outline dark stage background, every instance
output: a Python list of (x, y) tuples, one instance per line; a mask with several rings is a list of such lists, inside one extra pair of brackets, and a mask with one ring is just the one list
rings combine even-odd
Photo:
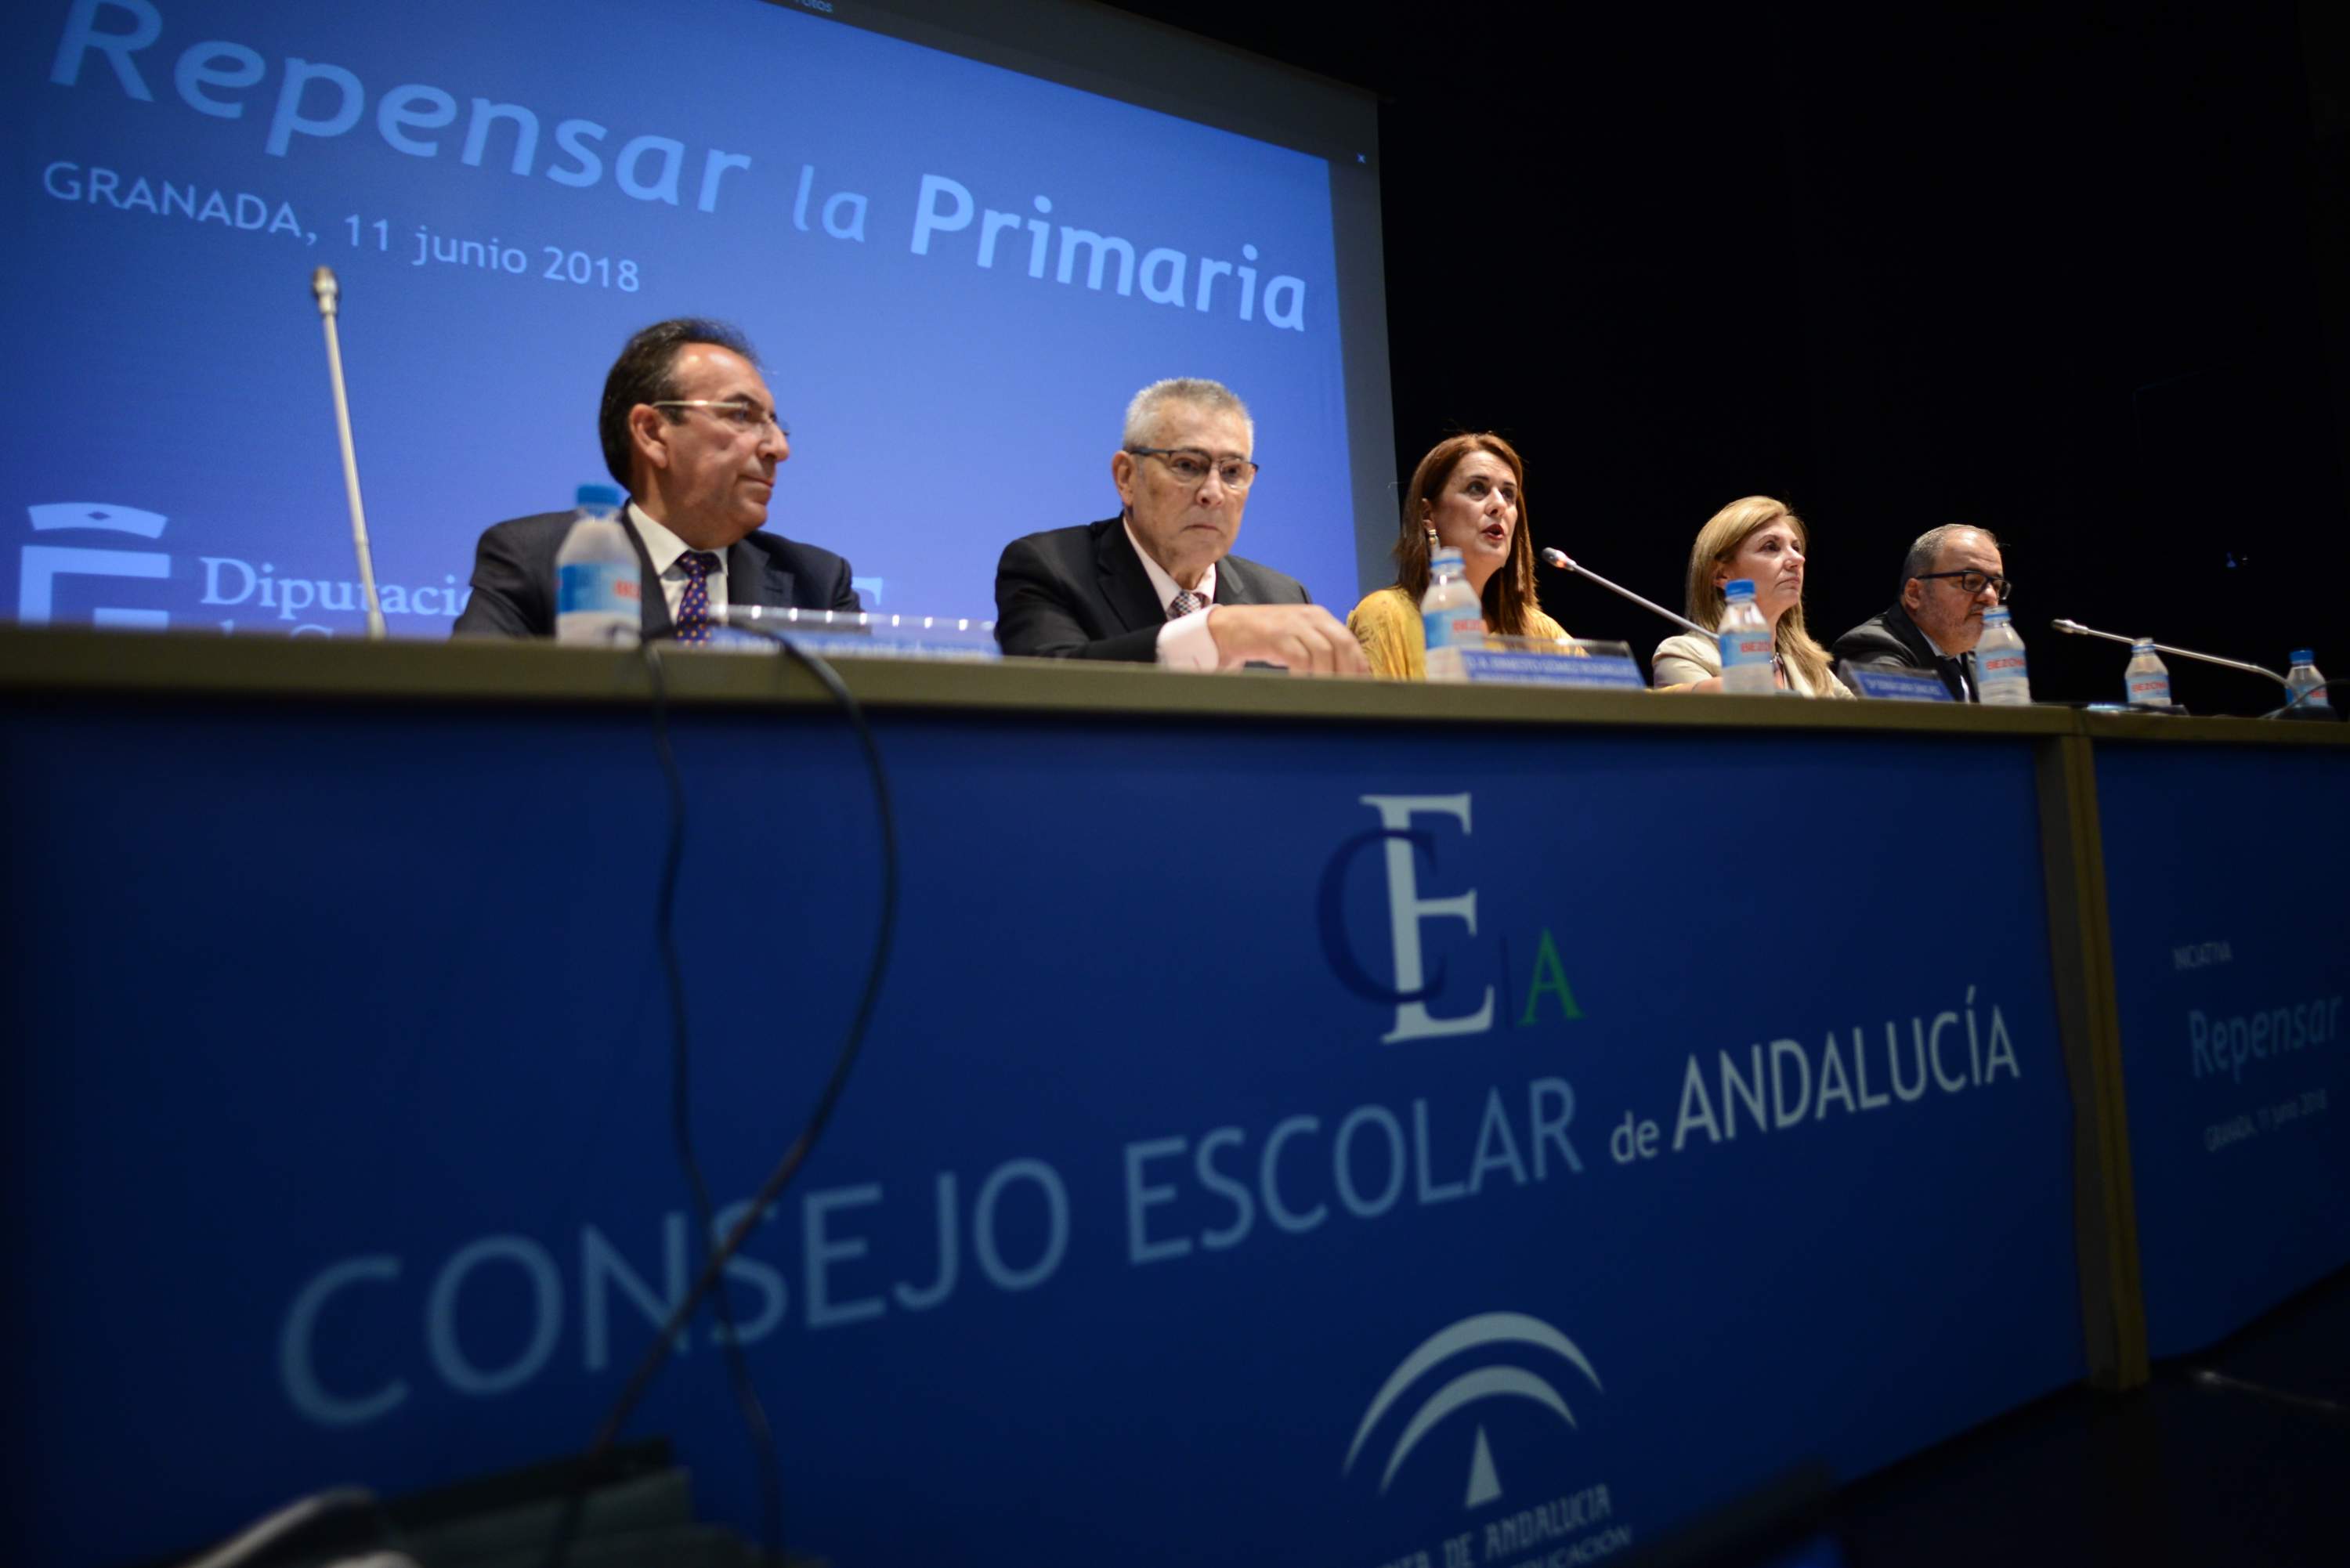
[[(1906, 6), (1865, 11), (1367, 5), (1339, 9), (1128, 0), (1121, 8), (1378, 92), (1397, 451), (1402, 472), (1451, 429), (1498, 429), (1526, 453), (1533, 535), (1676, 607), (1695, 528), (1725, 501), (1756, 492), (1789, 500), (1813, 529), (1808, 620), (1823, 642), (1885, 606), (1908, 540), (1939, 522), (1978, 522), (2002, 535), (2039, 698), (2117, 700), (2126, 649), (2053, 632), (2054, 616), (2282, 668), (2289, 649), (2315, 643), (2321, 666), (2350, 679), (2344, 546), (2350, 511), (2350, 8), (2336, 5)], [(1572, 631), (1650, 647), (1668, 628), (1586, 584), (1549, 576), (1544, 602)], [(2171, 660), (2177, 695), (2199, 712), (2262, 712), (2281, 694), (2251, 678)]]

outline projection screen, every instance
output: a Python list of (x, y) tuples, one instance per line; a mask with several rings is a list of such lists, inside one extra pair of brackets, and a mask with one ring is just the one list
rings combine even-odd
[(593, 426), (603, 375), (631, 330), (671, 315), (715, 315), (750, 335), (793, 436), (768, 527), (846, 554), (869, 608), (988, 616), (996, 555), (1016, 535), (1113, 514), (1108, 463), (1130, 393), (1170, 374), (1223, 379), (1253, 405), (1262, 465), (1239, 545), (1340, 608), (1386, 576), (1393, 474), (1372, 99), (1367, 96), (1107, 8), (1064, 0), (985, 5), (545, 0), (354, 8), (191, 0), (35, 0), (1, 24), (11, 42), (8, 330), (44, 395), (7, 437), (12, 547), (0, 552), (0, 610), (23, 622), (350, 637), (364, 628), (311, 270), (337, 270), (358, 457), (389, 625), (397, 636), (442, 637), (462, 607), (474, 538), (492, 521), (569, 506), (575, 486), (605, 478)]

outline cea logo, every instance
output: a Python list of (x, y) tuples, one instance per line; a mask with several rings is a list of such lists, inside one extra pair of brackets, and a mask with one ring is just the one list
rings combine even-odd
[[(1461, 1319), (1430, 1337), (1405, 1357), (1381, 1386), (1361, 1418), (1341, 1470), (1350, 1476), (1369, 1438), (1413, 1386), (1448, 1362), (1500, 1346), (1519, 1354), (1531, 1349), (1581, 1374), (1595, 1392), (1603, 1392), (1597, 1373), (1577, 1346), (1555, 1327), (1528, 1314), (1498, 1311)], [(1503, 1363), (1482, 1365), (1453, 1376), (1428, 1395), (1402, 1424), (1380, 1474), (1379, 1490), (1384, 1495), (1414, 1450), (1448, 1416), (1489, 1400), (1529, 1400), (1552, 1413), (1572, 1429), (1577, 1423), (1564, 1397), (1550, 1379), (1527, 1366)], [(1484, 1425), (1479, 1424), (1470, 1457), (1463, 1506), (1471, 1510), (1501, 1498), (1503, 1490)]]
[[(167, 580), (171, 575), (171, 557), (166, 552), (37, 543), (25, 545), (21, 551), (16, 620), (25, 625), (49, 624), (54, 617), (57, 579), (72, 576)], [(28, 507), (32, 532), (44, 536), (74, 530), (130, 535), (149, 540), (158, 539), (167, 524), (165, 516), (138, 509), (104, 504), (60, 503)], [(90, 624), (105, 628), (155, 629), (169, 626), (169, 613), (160, 609), (99, 606), (89, 612)]]
[[(1450, 795), (1362, 795), (1358, 804), (1378, 813), (1380, 824), (1340, 844), (1325, 868), (1320, 888), (1318, 922), (1326, 960), (1342, 984), (1356, 994), (1394, 1008), (1392, 1025), (1380, 1036), (1383, 1044), (1489, 1033), (1496, 1025), (1497, 994), (1520, 1028), (1553, 1018), (1568, 1023), (1582, 1018), (1550, 929), (1543, 927), (1532, 947), (1532, 962), (1521, 1005), (1512, 970), (1510, 940), (1502, 936), (1478, 951), (1493, 961), (1500, 982), (1448, 987), (1448, 965), (1429, 961), (1425, 937), (1435, 922), (1461, 922), (1471, 939), (1479, 936), (1478, 895), (1474, 887), (1440, 897), (1424, 894), (1421, 877), (1438, 875), (1435, 823), (1454, 825), (1463, 840), (1473, 831), (1471, 796), (1466, 792)], [(1384, 985), (1367, 970), (1349, 940), (1346, 917), (1347, 874), (1357, 859), (1375, 845), (1382, 847), (1393, 985)]]

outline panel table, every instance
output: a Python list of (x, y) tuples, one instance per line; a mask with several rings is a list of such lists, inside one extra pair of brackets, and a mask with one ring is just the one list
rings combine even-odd
[[(795, 1545), (841, 1561), (1505, 1563), (1608, 1557), (1812, 1456), (1853, 1478), (2087, 1374), (2125, 1383), (2140, 1358), (2111, 1095), (2092, 1075), (2110, 1012), (2084, 972), (2078, 911), (2099, 891), (2078, 715), (1005, 666), (849, 666), (890, 772), (904, 869), (897, 947), (870, 1039), (831, 1132), (729, 1281), (752, 1369), (782, 1437)], [(11, 1513), (37, 1560), (99, 1563), (192, 1545), (296, 1492), (351, 1479), (398, 1492), (577, 1448), (702, 1250), (670, 1133), (671, 1033), (652, 917), (668, 816), (639, 659), (549, 648), (310, 646), (1, 631), (17, 1258), (38, 1260), (11, 1351)], [(690, 811), (677, 913), (693, 1038), (691, 1107), (703, 1169), (731, 1210), (796, 1131), (841, 1039), (877, 923), (877, 815), (853, 739), (816, 685), (777, 659), (673, 651), (664, 685)], [(696, 1324), (631, 1430), (673, 1434), (711, 1513), (756, 1526), (748, 1451), (707, 1319)], [(1967, 853), (2003, 846), (1957, 920), (1929, 920), (1919, 877), (1950, 887), (1951, 840), (1930, 800), (1963, 800)]]

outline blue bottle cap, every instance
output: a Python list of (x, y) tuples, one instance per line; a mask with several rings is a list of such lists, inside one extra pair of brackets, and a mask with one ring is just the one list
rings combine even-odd
[(623, 498), (619, 489), (608, 484), (583, 484), (576, 490), (576, 506), (584, 509), (591, 508), (618, 511)]
[(1431, 556), (1431, 566), (1449, 563), (1457, 566), (1462, 564), (1463, 558), (1461, 552), (1457, 547), (1445, 546), (1436, 549)]
[(1725, 587), (1725, 595), (1728, 599), (1752, 598), (1755, 593), (1755, 585), (1752, 579), (1740, 578), (1730, 581)]
[(2004, 607), (1992, 607), (1985, 611), (1983, 618), (1987, 625), (2007, 623), (2012, 618), (2009, 610)]
[(2289, 663), (2294, 666), (2314, 664), (2314, 650), (2305, 649), (2291, 652)]

